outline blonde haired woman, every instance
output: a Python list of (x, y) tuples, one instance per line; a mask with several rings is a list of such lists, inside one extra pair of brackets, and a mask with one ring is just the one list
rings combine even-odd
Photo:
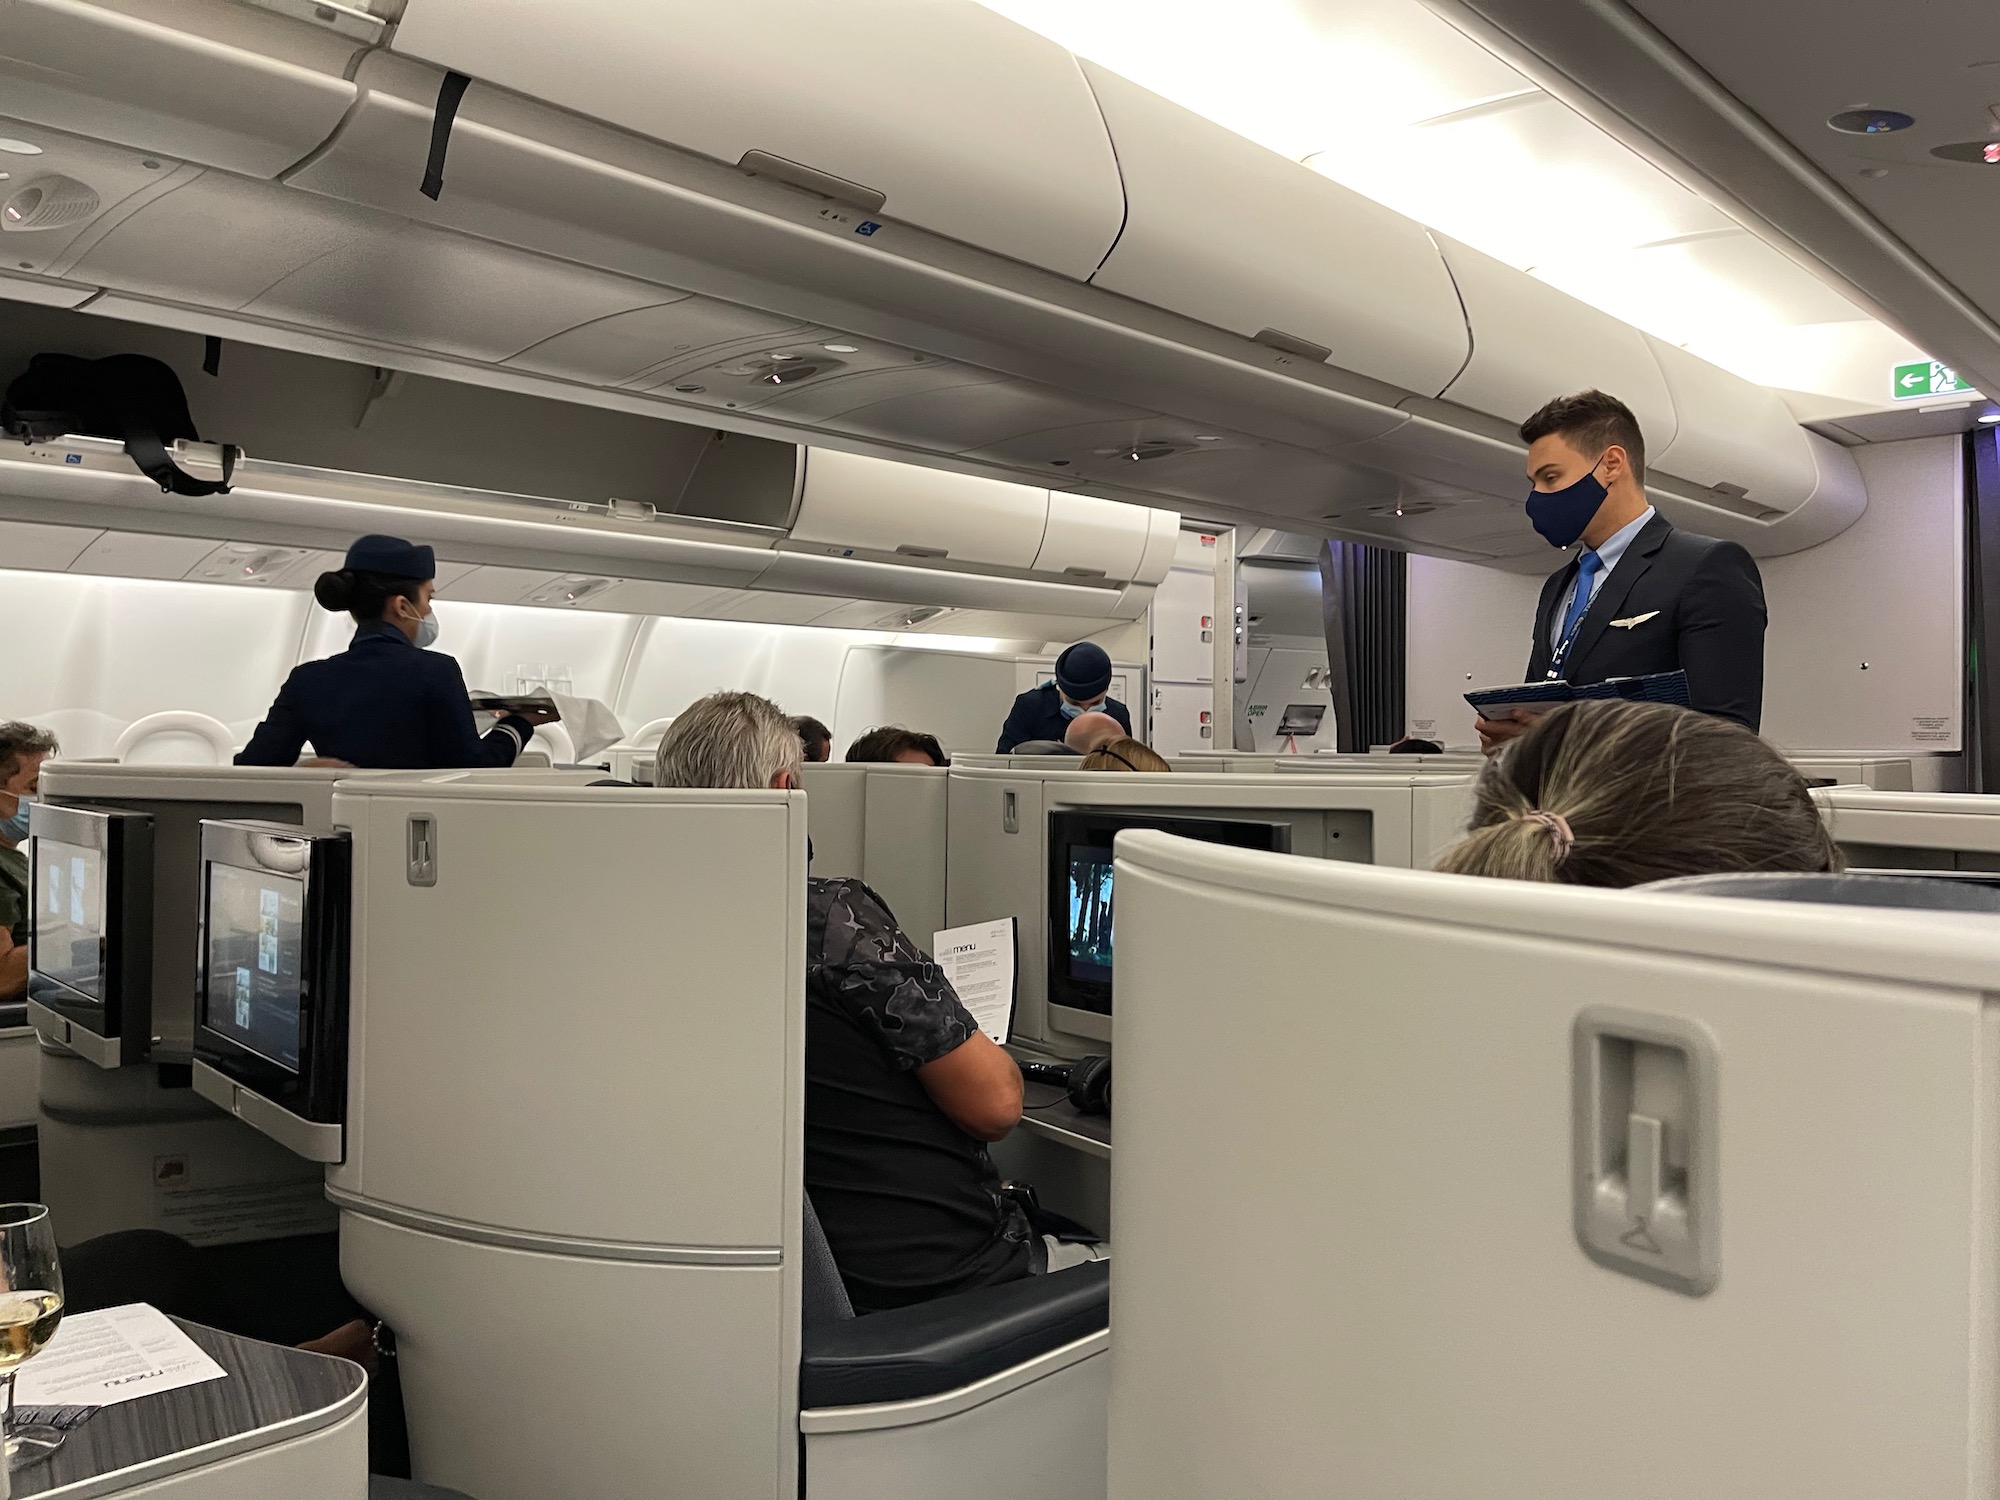
[(1771, 744), (1733, 722), (1666, 705), (1606, 700), (1569, 704), (1550, 712), (1485, 767), (1476, 786), (1469, 833), (1436, 861), (1439, 871), (1621, 889), (1678, 876), (1754, 871), (1821, 872), (1840, 870), (1843, 862), (1802, 777)]
[(1130, 737), (1123, 737), (1107, 742), (1083, 758), (1079, 769), (1088, 771), (1169, 772), (1173, 769), (1168, 761), (1144, 744)]

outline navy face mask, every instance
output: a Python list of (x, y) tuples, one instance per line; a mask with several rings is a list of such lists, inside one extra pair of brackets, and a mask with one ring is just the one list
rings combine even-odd
[(1531, 490), (1526, 502), (1527, 514), (1536, 531), (1555, 548), (1567, 548), (1579, 540), (1606, 497), (1606, 487), (1596, 479), (1594, 463), (1592, 469), (1574, 483), (1555, 491)]

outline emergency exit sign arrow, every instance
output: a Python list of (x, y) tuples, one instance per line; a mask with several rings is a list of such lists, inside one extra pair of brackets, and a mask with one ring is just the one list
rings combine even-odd
[(1936, 361), (1925, 361), (1896, 365), (1892, 371), (1892, 399), (1901, 400), (1925, 399), (1940, 396), (1972, 392), (1972, 387), (1960, 378), (1954, 370)]

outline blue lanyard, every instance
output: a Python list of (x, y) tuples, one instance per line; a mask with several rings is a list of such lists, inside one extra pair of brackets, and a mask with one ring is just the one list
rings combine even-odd
[[(1558, 642), (1544, 680), (1552, 681), (1559, 680), (1561, 671), (1588, 615), (1593, 597), (1577, 615), (1569, 630)], [(1563, 604), (1566, 610), (1574, 606), (1577, 591), (1585, 585), (1580, 570), (1575, 585)]]

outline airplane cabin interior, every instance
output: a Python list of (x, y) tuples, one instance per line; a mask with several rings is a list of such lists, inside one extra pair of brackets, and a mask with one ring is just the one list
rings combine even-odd
[(2000, 43), (1983, 8), (1586, 0), (0, 0), (0, 1377), (0, 1495), (189, 1500), (1412, 1500), (2000, 1500), (2000, 270)]

